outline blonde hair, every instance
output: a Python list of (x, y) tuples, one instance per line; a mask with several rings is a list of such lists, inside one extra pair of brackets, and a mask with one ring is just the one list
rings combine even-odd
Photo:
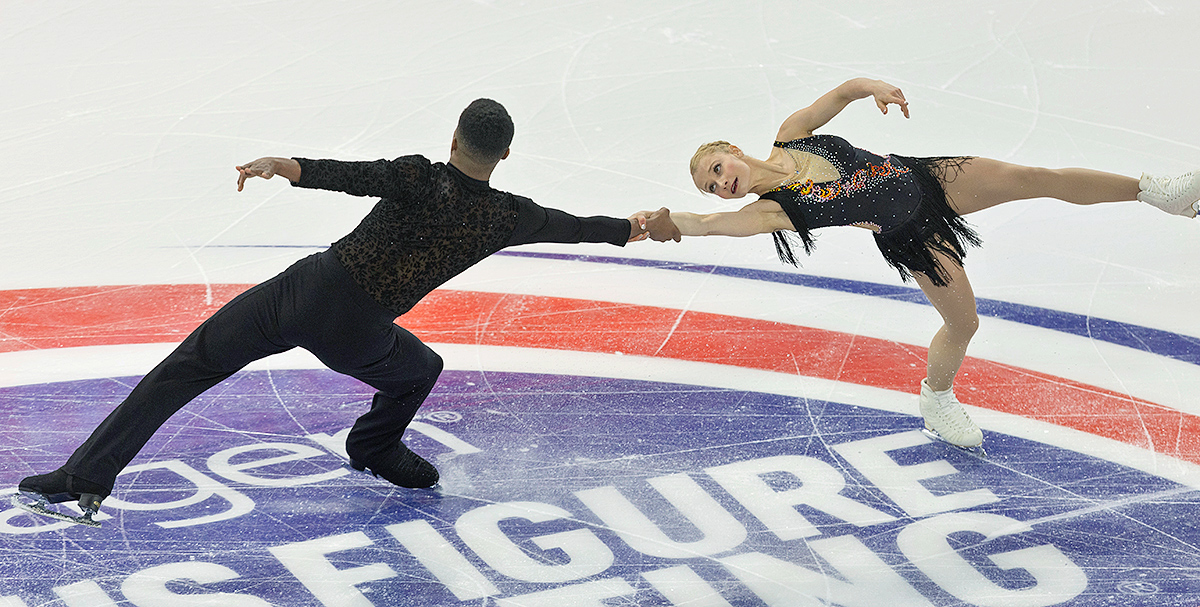
[(694, 175), (701, 159), (710, 154), (715, 153), (730, 152), (732, 144), (726, 141), (719, 140), (701, 145), (691, 159), (690, 164), (690, 174)]

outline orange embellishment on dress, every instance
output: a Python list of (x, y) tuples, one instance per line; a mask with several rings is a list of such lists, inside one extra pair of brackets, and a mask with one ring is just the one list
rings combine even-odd
[(908, 173), (912, 170), (902, 165), (897, 166), (890, 164), (889, 156), (882, 165), (868, 164), (866, 168), (858, 170), (849, 178), (819, 184), (810, 179), (786, 184), (779, 187), (775, 190), (788, 189), (804, 197), (813, 196), (824, 202), (840, 195), (849, 195), (867, 188), (876, 183), (898, 175)]

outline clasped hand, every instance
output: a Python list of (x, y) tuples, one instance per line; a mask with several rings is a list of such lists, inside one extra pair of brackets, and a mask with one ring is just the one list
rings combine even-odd
[(664, 242), (668, 240), (680, 242), (682, 234), (671, 218), (669, 209), (663, 207), (656, 211), (640, 211), (629, 218), (640, 228), (641, 232), (632, 235), (628, 242), (634, 242), (644, 240), (648, 238), (658, 242)]

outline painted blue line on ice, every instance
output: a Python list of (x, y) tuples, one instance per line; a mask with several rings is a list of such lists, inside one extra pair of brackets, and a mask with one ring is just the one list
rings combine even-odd
[[(981, 315), (1081, 336), (1132, 348), (1200, 366), (1200, 339), (1163, 330), (1073, 313), (993, 299), (977, 298), (977, 309)], [(631, 266), (717, 275), (877, 297), (924, 305), (929, 305), (921, 291), (915, 288), (797, 273), (635, 258), (519, 251), (500, 251), (498, 255)]]

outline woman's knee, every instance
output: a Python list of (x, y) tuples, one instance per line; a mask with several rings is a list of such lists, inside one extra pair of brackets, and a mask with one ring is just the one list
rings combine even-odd
[(980, 324), (978, 313), (973, 311), (963, 313), (951, 318), (945, 319), (946, 326), (958, 336), (962, 338), (969, 339), (975, 335), (979, 328)]
[(968, 301), (962, 293), (950, 298), (942, 298), (933, 303), (943, 321), (942, 331), (955, 341), (964, 342), (969, 342), (978, 330), (980, 322), (972, 296)]
[(944, 330), (950, 332), (952, 336), (961, 341), (969, 340), (978, 330), (980, 321), (973, 293), (960, 267), (956, 268), (958, 274), (949, 286), (939, 288), (923, 285), (927, 298), (942, 318)]

